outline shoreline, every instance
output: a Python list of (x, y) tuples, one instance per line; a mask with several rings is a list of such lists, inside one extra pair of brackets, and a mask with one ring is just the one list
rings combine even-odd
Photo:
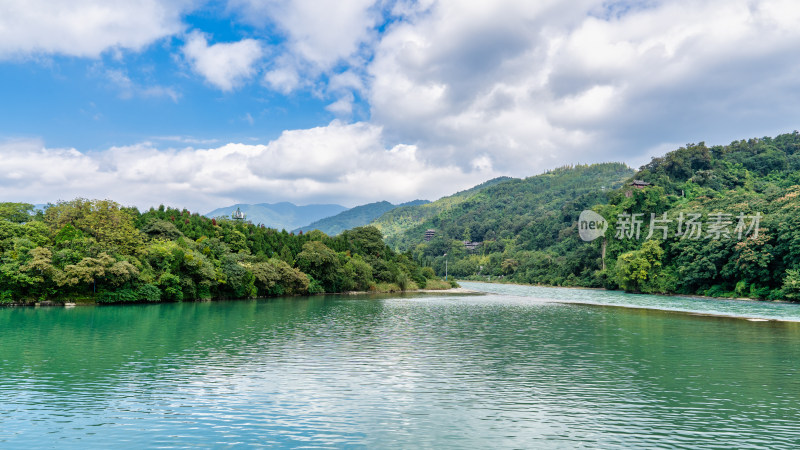
[(482, 292), (467, 289), (460, 287), (445, 289), (420, 289), (401, 291), (384, 292), (362, 291), (352, 291), (333, 293), (325, 293), (288, 296), (262, 297), (231, 299), (233, 298), (203, 299), (185, 300), (181, 302), (142, 302), (120, 303), (99, 303), (91, 301), (82, 302), (68, 301), (63, 302), (50, 300), (26, 303), (22, 302), (4, 303), (0, 303), (0, 308), (5, 307), (59, 307), (72, 308), (78, 306), (108, 306), (131, 305), (159, 304), (172, 303), (193, 303), (215, 301), (232, 301), (255, 300), (276, 298), (299, 297), (311, 297), (327, 295), (386, 295), (414, 293), (437, 294), (461, 294), (482, 295)]
[(627, 292), (623, 290), (615, 290), (598, 287), (566, 286), (561, 286), (537, 284), (529, 284), (517, 282), (502, 282), (470, 280), (457, 280), (461, 282), (469, 282), (490, 284), (523, 286), (530, 287), (538, 287), (560, 289), (587, 290), (617, 292), (634, 295), (651, 295), (711, 300), (734, 300), (766, 303), (787, 304), (796, 304), (800, 305), (800, 303), (783, 300), (770, 300), (747, 297), (715, 297), (696, 294), (662, 293), (653, 293)]
[[(546, 299), (535, 297), (523, 297), (544, 302), (571, 305), (579, 305), (597, 307), (606, 307), (648, 311), (656, 311), (664, 313), (729, 319), (744, 320), (751, 322), (779, 323), (791, 323), (800, 324), (800, 318), (769, 318), (747, 315), (728, 314), (723, 312), (708, 312), (683, 309), (672, 309), (661, 307), (639, 305), (609, 304), (586, 301), (555, 299)], [(675, 294), (635, 294), (639, 295), (650, 295), (691, 299), (721, 301), (731, 300), (769, 304), (792, 305), (795, 303), (784, 301), (768, 301), (746, 298), (722, 298), (702, 296), (694, 296)], [(600, 288), (592, 288), (549, 286), (514, 283), (496, 283), (465, 280), (459, 280), (463, 282), (468, 282), (491, 284), (504, 284), (525, 287), (541, 287), (559, 289), (584, 289), (594, 291), (600, 290), (610, 292), (625, 293), (623, 291)]]
[(485, 293), (460, 287), (444, 289), (418, 289), (401, 291), (383, 292), (361, 291), (350, 291), (338, 293), (326, 293), (314, 294), (317, 295), (385, 295), (396, 294), (419, 293), (442, 294), (485, 294)]

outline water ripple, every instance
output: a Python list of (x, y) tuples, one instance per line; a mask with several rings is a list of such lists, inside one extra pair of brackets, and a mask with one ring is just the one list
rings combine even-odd
[(321, 297), (239, 302), (103, 307), (0, 310), (0, 374), (0, 447), (153, 447), (176, 448), (250, 446), (337, 448), (345, 447), (491, 448), (796, 448), (800, 443), (796, 425), (800, 415), (800, 325), (782, 322), (752, 322), (639, 310), (532, 301), (519, 293), (480, 296), (404, 296), (375, 298)]

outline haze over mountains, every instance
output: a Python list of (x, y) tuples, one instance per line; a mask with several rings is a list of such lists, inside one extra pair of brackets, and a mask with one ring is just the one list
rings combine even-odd
[[(514, 179), (510, 177), (497, 177), (466, 190), (438, 200), (433, 205), (431, 201), (419, 199), (399, 204), (393, 204), (387, 201), (376, 202), (349, 208), (335, 204), (316, 204), (301, 206), (295, 205), (289, 202), (252, 204), (239, 204), (218, 208), (206, 214), (206, 218), (221, 217), (230, 218), (231, 214), (238, 208), (245, 213), (248, 221), (279, 230), (283, 229), (297, 233), (319, 230), (330, 236), (334, 236), (346, 230), (370, 224), (374, 224), (385, 233), (391, 234), (415, 224), (452, 206), (474, 193), (491, 186)], [(410, 214), (414, 218), (405, 217)]]
[(298, 232), (306, 232), (317, 229), (330, 236), (334, 236), (348, 229), (366, 225), (387, 212), (400, 207), (424, 205), (431, 202), (427, 200), (415, 200), (396, 205), (386, 201), (376, 202), (358, 206), (349, 209), (343, 206), (335, 204), (316, 204), (301, 206), (295, 205), (289, 202), (253, 204), (237, 204), (216, 209), (206, 214), (207, 217), (229, 217), (238, 208), (245, 213), (248, 220), (255, 224), (262, 224), (270, 228)]
[(306, 232), (317, 229), (331, 236), (337, 235), (343, 231), (357, 227), (366, 225), (390, 211), (400, 207), (424, 205), (431, 202), (427, 200), (416, 200), (396, 205), (386, 201), (376, 202), (355, 207), (331, 217), (324, 218), (307, 225), (294, 230), (293, 231), (297, 232), (301, 231)]
[(324, 218), (336, 215), (349, 209), (341, 205), (333, 204), (315, 204), (300, 206), (287, 202), (279, 202), (281, 203), (239, 204), (218, 208), (204, 215), (209, 218), (224, 216), (230, 218), (231, 214), (238, 208), (246, 214), (248, 220), (255, 224), (262, 224), (270, 228), (292, 230)]

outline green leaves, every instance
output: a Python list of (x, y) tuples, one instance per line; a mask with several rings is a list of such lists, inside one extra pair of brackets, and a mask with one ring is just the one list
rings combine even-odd
[(423, 272), (407, 258), (398, 255), (384, 244), (380, 231), (373, 227), (355, 228), (332, 238), (320, 232), (295, 235), (245, 223), (221, 220), (217, 223), (189, 211), (162, 207), (141, 214), (134, 208), (125, 208), (110, 200), (75, 199), (50, 205), (44, 214), (30, 215), (31, 205), (0, 203), (0, 291), (5, 301), (55, 299), (90, 299), (105, 303), (173, 301), (215, 298), (248, 298), (257, 296), (302, 294), (321, 291), (364, 290), (373, 289), (378, 266), (389, 270), (386, 282), (412, 288), (426, 281)]
[(644, 292), (649, 293), (660, 292), (659, 279), (661, 274), (662, 264), (661, 260), (664, 253), (658, 242), (653, 240), (649, 240), (642, 245), (641, 249), (621, 254), (617, 259), (616, 268), (617, 283), (624, 289), (631, 292)]
[(783, 293), (786, 298), (795, 301), (800, 301), (800, 270), (796, 269), (789, 269), (785, 272), (785, 276), (782, 287)]
[(19, 224), (27, 222), (32, 219), (34, 205), (26, 203), (22, 203), (0, 202), (0, 221), (6, 221)]

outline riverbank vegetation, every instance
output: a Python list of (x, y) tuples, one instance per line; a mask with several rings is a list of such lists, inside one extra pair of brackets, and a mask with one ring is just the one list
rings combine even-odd
[(431, 268), (423, 268), (385, 245), (381, 234), (375, 227), (359, 227), (332, 238), (318, 231), (297, 234), (265, 228), (241, 221), (207, 218), (187, 210), (160, 207), (143, 213), (108, 200), (75, 199), (50, 205), (42, 211), (34, 212), (34, 205), (22, 203), (0, 203), (0, 303), (29, 303), (39, 301), (112, 303), (177, 301), (354, 291), (388, 292), (430, 287), (440, 284)]
[[(693, 294), (720, 297), (743, 297), (800, 301), (800, 135), (796, 132), (775, 137), (737, 141), (729, 145), (708, 147), (703, 143), (687, 145), (653, 160), (634, 173), (617, 164), (566, 167), (522, 180), (508, 180), (481, 190), (397, 233), (388, 233), (387, 242), (400, 251), (410, 251), (414, 260), (443, 274), (446, 268), (451, 276), (470, 279), (498, 279), (533, 284), (623, 289), (633, 292)], [(593, 209), (609, 222), (605, 235), (591, 242), (581, 240), (577, 223), (582, 210)], [(695, 216), (700, 224), (693, 234), (687, 234), (688, 220)], [(639, 234), (630, 228), (631, 219), (641, 219)], [(436, 230), (429, 243), (422, 239), (426, 229)], [(654, 234), (650, 235), (651, 213), (656, 220)], [(438, 207), (434, 201), (427, 209)]]

